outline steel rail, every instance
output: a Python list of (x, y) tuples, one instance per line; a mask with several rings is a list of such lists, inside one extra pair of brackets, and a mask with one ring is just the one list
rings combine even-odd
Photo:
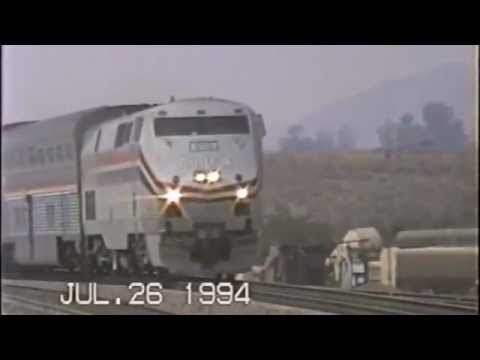
[(68, 309), (65, 307), (45, 302), (38, 301), (22, 297), (17, 295), (12, 295), (8, 294), (2, 297), (2, 302), (10, 303), (23, 306), (29, 309), (38, 311), (42, 313), (54, 315), (91, 315), (90, 313), (74, 309)]
[(421, 299), (404, 298), (395, 296), (389, 296), (374, 294), (370, 294), (347, 290), (323, 287), (310, 287), (285, 284), (250, 282), (250, 291), (254, 300), (266, 301), (278, 304), (294, 306), (300, 306), (311, 309), (328, 311), (340, 314), (381, 314), (404, 315), (408, 314), (417, 315), (469, 315), (478, 313), (478, 308), (473, 306), (443, 303)]
[(395, 297), (418, 298), (429, 299), (435, 301), (462, 305), (462, 304), (474, 306), (478, 307), (478, 298), (473, 296), (454, 295), (438, 294), (430, 294), (409, 292), (395, 291), (388, 291), (366, 290), (355, 290), (355, 291), (363, 293), (378, 295), (391, 296)]

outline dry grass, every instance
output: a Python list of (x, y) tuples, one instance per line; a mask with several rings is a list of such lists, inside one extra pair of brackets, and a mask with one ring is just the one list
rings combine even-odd
[[(281, 206), (288, 206), (299, 214), (305, 213), (311, 222), (327, 224), (331, 227), (334, 239), (338, 241), (348, 229), (357, 227), (374, 226), (378, 228), (383, 236), (388, 239), (397, 229), (410, 229), (460, 227), (478, 227), (477, 214), (478, 185), (475, 152), (469, 151), (461, 154), (408, 154), (396, 155), (387, 160), (380, 154), (365, 152), (323, 154), (315, 155), (274, 153), (265, 155), (265, 171), (264, 204), (267, 215)], [(328, 239), (318, 239), (321, 242)]]

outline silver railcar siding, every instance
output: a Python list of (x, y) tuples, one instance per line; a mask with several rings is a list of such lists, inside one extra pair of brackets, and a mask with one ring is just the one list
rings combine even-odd
[[(57, 237), (61, 237), (63, 241), (76, 241), (77, 251), (79, 247), (80, 231), (79, 205), (78, 201), (77, 146), (81, 146), (84, 132), (94, 125), (126, 114), (142, 110), (152, 106), (147, 104), (93, 108), (49, 119), (20, 124), (2, 126), (2, 164), (4, 208), (7, 213), (8, 231), (2, 230), (5, 237), (2, 241), (13, 242), (15, 246), (15, 259), (22, 264), (58, 265)], [(16, 207), (28, 207), (25, 199), (27, 195), (32, 195), (33, 239), (29, 239), (27, 214), (27, 226), (19, 230), (14, 227), (14, 212)], [(31, 148), (44, 159), (34, 164), (30, 162)], [(53, 206), (54, 216), (49, 227), (46, 205)], [(57, 146), (62, 146), (61, 160), (57, 161)], [(51, 193), (65, 190), (66, 187), (70, 193), (53, 195)], [(54, 149), (53, 163), (52, 154), (50, 149)]]
[[(33, 201), (34, 235), (41, 234), (53, 234), (64, 237), (67, 239), (68, 235), (78, 234), (80, 230), (79, 216), (78, 199), (77, 193), (63, 193), (65, 194), (45, 195), (38, 195), (33, 197)], [(53, 219), (49, 219), (49, 205), (53, 210)]]

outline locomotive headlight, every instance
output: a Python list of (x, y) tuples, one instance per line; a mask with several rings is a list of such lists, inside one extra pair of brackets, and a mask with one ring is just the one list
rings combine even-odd
[(210, 171), (207, 175), (207, 179), (209, 183), (214, 183), (219, 181), (220, 179), (220, 172), (217, 170), (213, 170), (215, 171)]
[(177, 188), (175, 189), (167, 189), (167, 191), (164, 197), (167, 201), (169, 203), (178, 203), (181, 197), (181, 194), (179, 189)]
[(242, 200), (247, 198), (249, 193), (247, 188), (238, 188), (236, 192), (237, 199)]
[(205, 173), (201, 172), (197, 172), (194, 176), (194, 180), (197, 182), (201, 183), (205, 181), (207, 179), (207, 175)]

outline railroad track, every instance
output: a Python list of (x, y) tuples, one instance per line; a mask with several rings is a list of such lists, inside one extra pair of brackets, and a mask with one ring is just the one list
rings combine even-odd
[(460, 305), (434, 301), (430, 299), (423, 299), (366, 293), (325, 287), (311, 287), (281, 284), (250, 282), (251, 297), (255, 300), (290, 306), (300, 306), (308, 309), (326, 311), (337, 314), (354, 315), (472, 315), (478, 313), (478, 307), (467, 304)]
[[(358, 315), (442, 315), (446, 314), (455, 315), (469, 315), (478, 313), (478, 301), (474, 298), (445, 295), (418, 294), (414, 293), (347, 290), (327, 287), (318, 287), (271, 283), (250, 282), (250, 295), (252, 299), (261, 302), (315, 310), (337, 314)], [(125, 285), (134, 281), (147, 282), (161, 282), (165, 289), (176, 289), (183, 290), (186, 282), (192, 282), (195, 289), (200, 282), (213, 280), (198, 277), (184, 278), (186, 277), (171, 278), (167, 281), (158, 276), (120, 276), (102, 275), (86, 280), (107, 285)], [(46, 272), (44, 273), (33, 273), (28, 276), (24, 274), (11, 274), (2, 277), (10, 279), (81, 282), (83, 277), (78, 273), (56, 272)]]
[(362, 293), (378, 295), (397, 297), (419, 299), (427, 299), (432, 301), (445, 303), (457, 305), (463, 305), (477, 307), (478, 309), (478, 297), (468, 296), (462, 296), (438, 294), (432, 294), (418, 293), (395, 291), (387, 291), (365, 290), (355, 290)]
[(63, 307), (50, 303), (43, 301), (38, 301), (28, 298), (21, 296), (7, 294), (7, 295), (2, 296), (2, 305), (7, 308), (4, 314), (31, 314), (62, 315), (89, 315), (89, 313), (87, 312), (74, 309), (70, 309)]

